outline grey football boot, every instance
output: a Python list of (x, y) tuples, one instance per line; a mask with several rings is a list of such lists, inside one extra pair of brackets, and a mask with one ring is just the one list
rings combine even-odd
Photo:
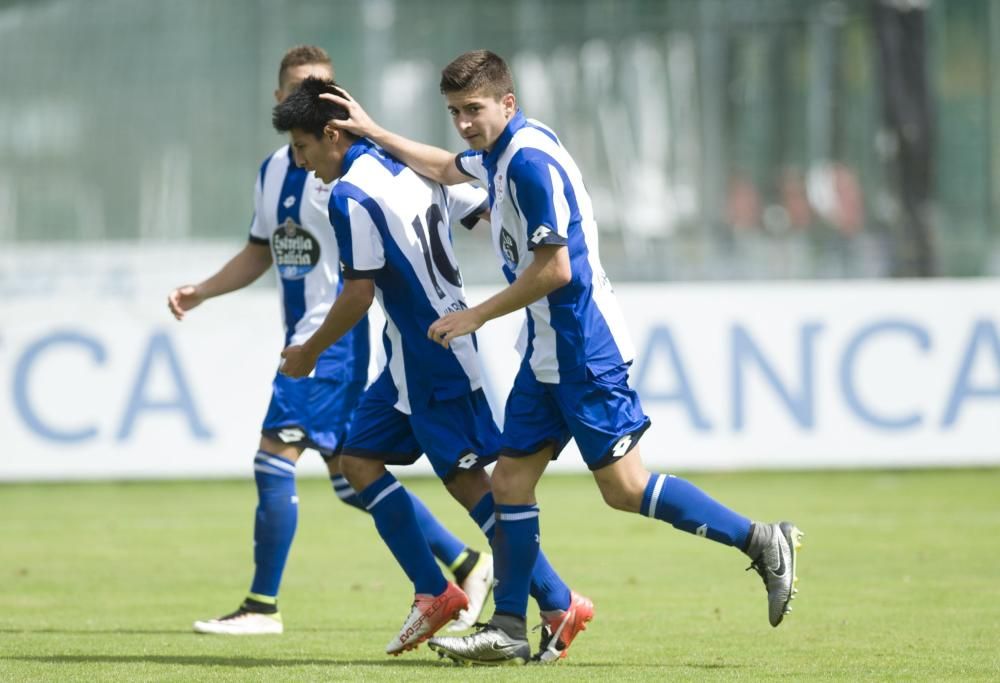
[(497, 666), (526, 664), (531, 658), (531, 648), (527, 640), (514, 638), (498, 627), (491, 625), (483, 625), (475, 633), (462, 637), (434, 637), (428, 641), (428, 646), (442, 657), (447, 657), (456, 663), (464, 665), (476, 665)]
[(761, 577), (767, 590), (769, 621), (773, 628), (782, 622), (784, 615), (792, 611), (789, 602), (796, 597), (798, 580), (796, 575), (797, 553), (801, 546), (801, 539), (804, 534), (791, 522), (784, 521), (779, 523), (767, 524), (754, 522), (750, 538), (745, 552), (751, 559), (750, 569), (754, 569)]

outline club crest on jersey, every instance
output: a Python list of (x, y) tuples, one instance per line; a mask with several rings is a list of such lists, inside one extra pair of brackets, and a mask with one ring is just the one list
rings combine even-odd
[(501, 228), (499, 235), (499, 246), (505, 261), (509, 267), (513, 269), (517, 266), (519, 258), (515, 241), (511, 234), (507, 232), (505, 228)]
[(275, 265), (283, 279), (297, 280), (305, 277), (320, 261), (320, 248), (318, 240), (290, 217), (272, 234), (272, 247)]

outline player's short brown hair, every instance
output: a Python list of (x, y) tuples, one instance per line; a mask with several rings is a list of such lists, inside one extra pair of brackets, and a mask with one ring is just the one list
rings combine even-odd
[(461, 55), (448, 64), (442, 71), (440, 86), (442, 94), (467, 91), (482, 92), (498, 100), (505, 95), (514, 92), (513, 78), (510, 69), (502, 58), (489, 50), (475, 50)]
[(284, 87), (288, 70), (294, 67), (313, 64), (321, 64), (330, 66), (331, 77), (335, 76), (331, 59), (328, 54), (323, 48), (312, 45), (300, 45), (291, 48), (286, 52), (281, 61), (279, 71), (279, 87)]

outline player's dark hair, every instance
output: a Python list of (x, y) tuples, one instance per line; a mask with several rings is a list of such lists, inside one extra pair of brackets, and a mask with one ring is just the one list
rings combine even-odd
[(348, 118), (347, 109), (333, 102), (320, 98), (320, 93), (331, 93), (340, 96), (344, 94), (333, 82), (309, 76), (281, 103), (274, 107), (272, 117), (273, 127), (282, 134), (297, 128), (318, 138), (322, 138), (324, 129), (328, 122), (334, 119), (343, 120)]
[(486, 50), (475, 50), (461, 55), (455, 59), (442, 70), (440, 88), (442, 94), (461, 92), (482, 92), (498, 100), (507, 94), (514, 92), (514, 84), (511, 72), (505, 61), (493, 52)]
[(327, 65), (330, 69), (331, 77), (335, 78), (333, 65), (330, 56), (323, 48), (312, 45), (300, 45), (291, 48), (286, 52), (281, 61), (278, 76), (279, 88), (284, 88), (287, 81), (287, 73), (289, 69), (299, 66), (317, 64)]

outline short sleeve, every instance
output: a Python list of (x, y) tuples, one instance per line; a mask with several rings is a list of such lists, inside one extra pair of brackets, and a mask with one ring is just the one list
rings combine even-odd
[(448, 215), (452, 226), (460, 224), (468, 229), (472, 229), (479, 220), (479, 215), (489, 210), (488, 192), (469, 183), (463, 183), (444, 188), (447, 200)]
[(270, 232), (265, 225), (262, 217), (265, 215), (263, 209), (263, 183), (267, 168), (271, 158), (270, 157), (263, 162), (257, 177), (254, 192), (254, 208), (249, 231), (249, 241), (256, 244), (266, 245), (270, 245)]
[(382, 237), (370, 211), (380, 211), (374, 201), (360, 190), (342, 182), (332, 191), (329, 206), (329, 215), (338, 245), (343, 269), (343, 277), (347, 279), (372, 279), (385, 266), (385, 255)]
[(521, 214), (530, 250), (542, 245), (565, 245), (568, 241), (568, 231), (572, 212), (568, 198), (571, 188), (567, 188), (566, 176), (561, 166), (550, 156), (539, 150), (530, 148), (520, 151), (507, 169), (512, 196)]
[(484, 157), (482, 151), (468, 150), (455, 156), (455, 162), (458, 169), (461, 173), (481, 182), (484, 186), (488, 184), (487, 172), (484, 163)]

